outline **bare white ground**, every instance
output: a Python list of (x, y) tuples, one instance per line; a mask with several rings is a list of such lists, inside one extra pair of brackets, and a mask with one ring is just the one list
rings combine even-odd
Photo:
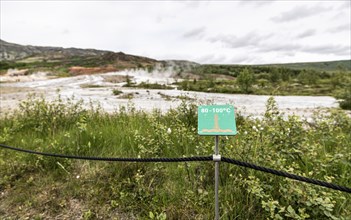
[[(269, 96), (224, 94), (181, 91), (176, 89), (168, 90), (151, 90), (121, 87), (124, 83), (112, 83), (105, 80), (106, 77), (117, 76), (124, 76), (128, 75), (132, 81), (139, 83), (144, 82), (164, 84), (171, 83), (176, 80), (167, 73), (165, 78), (162, 73), (150, 74), (145, 71), (122, 71), (102, 74), (77, 76), (75, 77), (50, 79), (41, 73), (39, 77), (31, 76), (31, 80), (21, 80), (20, 76), (16, 76), (19, 82), (3, 83), (0, 84), (1, 98), (1, 113), (10, 111), (16, 108), (19, 102), (26, 99), (28, 94), (33, 92), (38, 95), (42, 95), (48, 100), (53, 100), (60, 94), (62, 98), (70, 98), (74, 96), (76, 100), (82, 99), (88, 106), (91, 101), (95, 105), (100, 104), (103, 109), (108, 112), (112, 112), (118, 110), (121, 106), (134, 105), (136, 109), (151, 111), (156, 108), (164, 112), (171, 108), (178, 106), (181, 102), (181, 98), (191, 99), (198, 104), (233, 104), (237, 110), (246, 115), (261, 116), (265, 111), (265, 105)], [(338, 106), (336, 98), (325, 96), (275, 96), (279, 109), (283, 112), (289, 115), (294, 114), (308, 118), (314, 110), (333, 108)], [(112, 92), (114, 88), (123, 92), (120, 96), (115, 96)], [(128, 96), (129, 92), (133, 95)]]

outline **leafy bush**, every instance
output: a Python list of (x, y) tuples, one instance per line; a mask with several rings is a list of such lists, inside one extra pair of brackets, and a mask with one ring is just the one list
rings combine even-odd
[(241, 89), (244, 93), (249, 93), (253, 83), (255, 79), (253, 73), (248, 69), (244, 69), (244, 70), (240, 72), (239, 76), (237, 78), (237, 82)]
[(31, 129), (38, 132), (45, 134), (53, 134), (61, 129), (65, 129), (76, 123), (83, 116), (87, 113), (83, 106), (83, 102), (80, 100), (74, 100), (74, 97), (64, 100), (59, 96), (57, 99), (50, 102), (45, 100), (43, 97), (36, 98), (35, 94), (30, 94), (25, 101), (21, 102), (19, 106), (19, 110), (15, 114), (17, 129), (24, 130)]
[(117, 89), (113, 89), (112, 91), (113, 95), (119, 95), (123, 93), (123, 92)]
[[(56, 216), (102, 218), (207, 219), (213, 218), (214, 204), (213, 178), (214, 170), (213, 163), (207, 162), (179, 163), (107, 163), (92, 161), (77, 161), (54, 158), (40, 157), (0, 149), (0, 193), (1, 197), (0, 214), (5, 218), (52, 218)], [(197, 136), (197, 106), (192, 103), (184, 102), (178, 107), (163, 114), (157, 110), (151, 113), (140, 112), (130, 105), (112, 114), (107, 114), (95, 109), (84, 109), (82, 102), (57, 100), (50, 103), (40, 98), (22, 103), (19, 111), (5, 118), (0, 118), (0, 142), (13, 146), (47, 152), (109, 157), (177, 157), (199, 155), (204, 156), (213, 154), (214, 137)], [(239, 132), (236, 137), (220, 137), (220, 152), (224, 156), (254, 163), (260, 165), (346, 186), (350, 186), (351, 160), (351, 118), (342, 112), (332, 111), (325, 113), (316, 112), (311, 122), (296, 116), (285, 117), (279, 110), (274, 99), (269, 98), (266, 113), (261, 119), (237, 115), (237, 127)], [(222, 218), (227, 219), (347, 219), (351, 214), (351, 198), (348, 194), (255, 171), (223, 163), (220, 169), (220, 207)]]
[(340, 107), (343, 109), (351, 110), (351, 74), (348, 79), (348, 82), (346, 79), (345, 87), (342, 91), (342, 94), (338, 97), (342, 99), (342, 101), (340, 103)]

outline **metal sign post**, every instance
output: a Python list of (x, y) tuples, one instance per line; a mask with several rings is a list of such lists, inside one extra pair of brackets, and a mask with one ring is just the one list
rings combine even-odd
[(219, 163), (221, 160), (221, 156), (219, 153), (219, 135), (237, 135), (235, 119), (234, 107), (230, 105), (211, 105), (207, 106), (198, 106), (198, 135), (208, 135), (215, 136), (215, 147), (214, 151), (213, 160), (215, 163), (215, 220), (219, 220), (220, 215), (219, 214)]
[[(216, 161), (215, 164), (215, 219), (218, 220), (219, 220), (219, 199), (218, 195), (219, 187), (219, 161)], [(217, 134), (215, 137), (215, 156), (220, 156), (219, 153), (219, 137)]]

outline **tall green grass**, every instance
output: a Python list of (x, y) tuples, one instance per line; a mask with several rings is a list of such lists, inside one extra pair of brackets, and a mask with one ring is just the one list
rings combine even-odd
[[(36, 156), (4, 150), (0, 150), (0, 216), (7, 218), (19, 218), (44, 219), (57, 217), (93, 219), (105, 218), (146, 219), (210, 219), (214, 217), (214, 203), (214, 166), (212, 162), (174, 163), (118, 163), (79, 161)], [(112, 114), (107, 114), (98, 108), (84, 109), (82, 102), (73, 99), (63, 100), (59, 97), (53, 103), (33, 96), (22, 104), (17, 112), (0, 119), (0, 142), (17, 147), (47, 152), (77, 155), (113, 157), (177, 157), (199, 155), (204, 156), (213, 155), (214, 137), (201, 137), (197, 135), (197, 108), (194, 104), (184, 102), (177, 108), (163, 114), (156, 110), (151, 113), (139, 112), (131, 105)], [(316, 113), (312, 123), (293, 115), (285, 119), (279, 111), (273, 98), (268, 100), (266, 113), (263, 119), (258, 119), (237, 115), (237, 126), (239, 133), (236, 137), (220, 137), (220, 150), (222, 155), (297, 174), (328, 181), (350, 187), (351, 183), (351, 119), (342, 112)], [(347, 219), (351, 214), (351, 198), (348, 194), (226, 164), (220, 164), (220, 208), (222, 219)]]

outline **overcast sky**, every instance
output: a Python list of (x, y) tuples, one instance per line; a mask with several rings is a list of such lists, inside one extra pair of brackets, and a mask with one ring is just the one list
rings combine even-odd
[(295, 1), (157, 1), (30, 1), (11, 1), (1, 0), (1, 39), (10, 42), (27, 45), (90, 48), (124, 52), (130, 54), (145, 56), (157, 59), (176, 59), (189, 60), (201, 63), (250, 64), (319, 61), (351, 59), (351, 1), (309, 1), (305, 0)]

